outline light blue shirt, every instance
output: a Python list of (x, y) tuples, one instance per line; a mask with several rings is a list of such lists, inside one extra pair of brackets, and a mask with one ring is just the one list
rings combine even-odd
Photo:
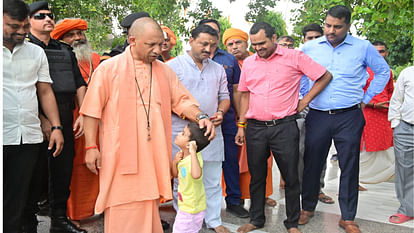
[[(217, 111), (218, 105), (221, 100), (230, 99), (229, 92), (227, 86), (227, 78), (223, 66), (209, 59), (203, 60), (203, 68), (200, 70), (189, 54), (187, 52), (171, 60), (167, 63), (176, 73), (179, 79), (190, 92), (200, 105), (201, 110), (211, 116), (213, 116)], [(219, 126), (215, 128), (216, 130), (216, 136), (205, 149), (202, 150), (203, 160), (206, 161), (224, 161), (224, 144), (221, 126)], [(180, 149), (174, 143), (175, 138), (189, 122), (173, 114), (172, 119), (173, 158)]]
[[(325, 36), (319, 38), (308, 42), (303, 46), (302, 51), (309, 56), (315, 61), (323, 66), (332, 74), (333, 78), (326, 88), (310, 103), (310, 107), (319, 110), (328, 110), (346, 108), (362, 102), (366, 104), (377, 94), (381, 93), (388, 81), (390, 76), (390, 69), (385, 60), (377, 51), (373, 45), (368, 41), (359, 39), (347, 34), (345, 40), (334, 48), (326, 38)], [(366, 84), (367, 77), (366, 72), (367, 67), (371, 68), (375, 75), (374, 78), (365, 94), (363, 88)]]

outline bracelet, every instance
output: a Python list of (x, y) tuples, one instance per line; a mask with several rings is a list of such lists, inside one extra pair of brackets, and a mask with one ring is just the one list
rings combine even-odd
[(240, 128), (246, 128), (247, 126), (247, 122), (237, 122), (237, 127)]
[(94, 146), (85, 147), (85, 151), (92, 149), (96, 149), (99, 147), (96, 145), (92, 145)]
[(221, 112), (224, 117), (224, 113), (225, 114), (223, 110), (219, 109), (218, 108), (217, 112)]
[(51, 132), (52, 131), (56, 129), (63, 130), (63, 126), (52, 126), (51, 128)]
[(201, 112), (197, 114), (196, 121), (198, 122), (203, 119), (209, 119), (209, 116), (205, 113)]

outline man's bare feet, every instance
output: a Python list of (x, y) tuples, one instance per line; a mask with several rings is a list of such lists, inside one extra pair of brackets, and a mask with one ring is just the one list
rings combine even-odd
[(361, 191), (366, 191), (369, 190), (364, 187), (360, 185), (359, 184), (358, 190)]
[(229, 232), (231, 231), (222, 225), (215, 227), (214, 230), (215, 232), (220, 233), (231, 233)]
[(242, 233), (246, 233), (254, 230), (258, 228), (259, 227), (257, 227), (250, 223), (243, 225), (237, 229), (237, 232)]
[(277, 204), (276, 200), (275, 200), (271, 198), (266, 198), (265, 200), (265, 204), (272, 207), (276, 206)]
[(298, 228), (292, 227), (294, 228), (290, 228), (286, 231), (288, 231), (288, 233), (301, 233), (301, 232)]

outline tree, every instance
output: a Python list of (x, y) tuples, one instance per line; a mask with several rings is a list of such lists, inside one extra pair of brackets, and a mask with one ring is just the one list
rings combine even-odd
[[(327, 10), (332, 7), (339, 4), (344, 5), (352, 10), (352, 22), (356, 27), (358, 35), (366, 37), (369, 41), (380, 40), (388, 44), (390, 51), (396, 51), (394, 54), (390, 53), (389, 62), (393, 65), (403, 65), (414, 59), (413, 52), (412, 54), (414, 44), (413, 33), (413, 0), (292, 0), (296, 3), (302, 3), (303, 7), (298, 9), (294, 10), (295, 14), (293, 21), (295, 26), (294, 31), (297, 37), (301, 37), (301, 30), (307, 23), (318, 23), (322, 25)], [(404, 58), (397, 54), (408, 50)], [(398, 51), (399, 46), (403, 47), (405, 51)], [(399, 56), (394, 58), (392, 56)]]
[(256, 22), (263, 21), (269, 23), (275, 30), (277, 36), (287, 35), (286, 24), (281, 13), (279, 12), (272, 11), (272, 8), (276, 6), (276, 1), (272, 0), (251, 0), (248, 5), (250, 11), (246, 14), (245, 19), (250, 22), (254, 23)]

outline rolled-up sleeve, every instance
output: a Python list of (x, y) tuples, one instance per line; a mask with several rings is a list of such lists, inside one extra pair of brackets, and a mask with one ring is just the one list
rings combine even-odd
[(390, 68), (385, 60), (371, 44), (367, 45), (367, 50), (365, 58), (365, 62), (368, 67), (370, 67), (374, 74), (374, 77), (362, 100), (365, 104), (369, 103), (374, 96), (382, 92), (384, 88), (388, 82), (390, 75)]
[(221, 71), (220, 79), (219, 88), (218, 98), (219, 102), (226, 99), (230, 99), (229, 93), (227, 85), (228, 84), (226, 74), (224, 68), (222, 68)]

